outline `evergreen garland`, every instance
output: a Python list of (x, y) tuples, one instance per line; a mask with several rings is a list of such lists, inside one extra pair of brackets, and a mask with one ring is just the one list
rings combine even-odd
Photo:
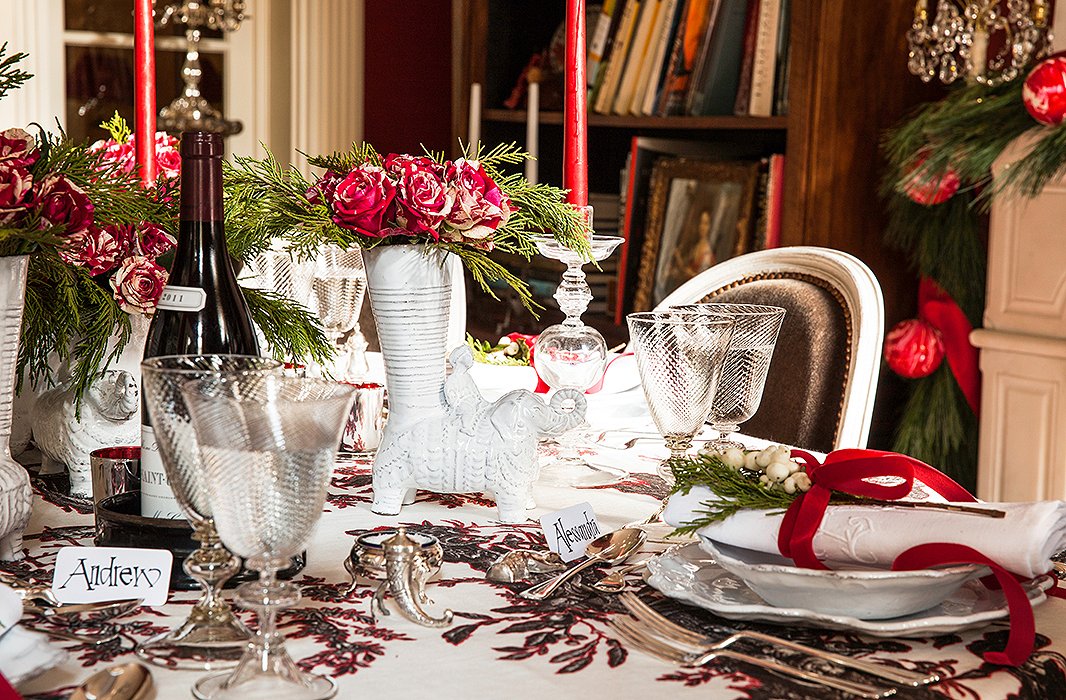
[[(979, 327), (983, 316), (986, 274), (986, 254), (982, 239), (985, 212), (993, 199), (1003, 195), (1027, 197), (1037, 195), (1050, 180), (1066, 173), (1066, 128), (1041, 126), (1029, 115), (1022, 100), (1023, 78), (993, 87), (977, 84), (954, 88), (944, 99), (921, 106), (906, 120), (887, 133), (881, 148), (889, 164), (881, 187), (889, 218), (885, 237), (889, 244), (908, 253), (914, 271), (933, 280), (954, 299), (974, 327)], [(911, 381), (911, 393), (903, 412), (893, 448), (937, 466), (972, 491), (976, 484), (978, 422), (945, 360), (930, 376)], [(962, 181), (959, 191), (944, 202), (927, 206), (915, 202), (907, 194), (908, 185), (916, 180), (938, 184), (952, 169)], [(991, 167), (1009, 145), (1023, 135), (1033, 141), (1029, 152), (993, 181)]]

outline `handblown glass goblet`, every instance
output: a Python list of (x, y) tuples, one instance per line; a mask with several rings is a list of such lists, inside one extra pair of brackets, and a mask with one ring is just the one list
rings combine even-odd
[(179, 506), (193, 527), (193, 537), (201, 546), (186, 558), (183, 569), (202, 586), (203, 593), (185, 621), (179, 627), (140, 643), (135, 652), (144, 660), (167, 667), (209, 670), (231, 667), (241, 657), (251, 635), (222, 597), (222, 585), (240, 570), (240, 561), (223, 547), (215, 530), (211, 509), (206, 497), (201, 460), (189, 412), (180, 390), (184, 383), (226, 372), (253, 375), (282, 374), (283, 364), (270, 358), (222, 354), (212, 355), (160, 356), (142, 362), (144, 396), (167, 479)]
[(669, 483), (673, 483), (673, 476), (669, 466), (671, 460), (684, 456), (692, 444), (693, 437), (703, 426), (711, 407), (716, 385), (722, 370), (734, 325), (731, 318), (706, 314), (667, 311), (634, 313), (627, 317), (642, 386), (651, 415), (671, 454), (670, 459), (659, 465), (658, 474)]
[(259, 580), (241, 584), (236, 593), (242, 605), (256, 611), (260, 627), (234, 672), (208, 676), (195, 683), (193, 694), (202, 700), (226, 697), (284, 697), (310, 700), (333, 697), (337, 688), (330, 678), (301, 671), (284, 648), (284, 637), (275, 629), (278, 610), (296, 605), (301, 597), (297, 586), (277, 580), (276, 575), (305, 546), (321, 513), (346, 417), (351, 410), (355, 388), (330, 381), (273, 376), (225, 375), (186, 384), (181, 390), (191, 411), (204, 466), (206, 490), (220, 537), (233, 552), (245, 558), (246, 566), (259, 572)]
[(367, 343), (360, 330), (358, 322), (367, 284), (361, 251), (357, 248), (344, 249), (333, 245), (326, 245), (320, 249), (314, 261), (310, 264), (310, 283), (314, 307), (327, 335), (335, 346), (345, 333), (352, 331), (351, 336), (343, 347), (338, 347), (337, 357), (330, 372), (335, 379), (342, 381), (361, 382), (368, 371), (366, 355)]
[(735, 325), (721, 376), (717, 386), (709, 417), (711, 425), (718, 433), (718, 437), (707, 444), (709, 448), (719, 452), (732, 448), (745, 449), (743, 444), (728, 438), (732, 434), (738, 432), (740, 424), (752, 417), (759, 408), (769, 368), (785, 313), (785, 308), (765, 305), (721, 303), (709, 303), (675, 307), (681, 311), (693, 311), (715, 315), (724, 315), (734, 319)]

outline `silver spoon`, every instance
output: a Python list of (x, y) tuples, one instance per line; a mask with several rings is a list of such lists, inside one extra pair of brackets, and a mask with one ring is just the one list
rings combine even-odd
[(611, 565), (623, 562), (643, 545), (646, 537), (644, 531), (634, 528), (623, 528), (596, 538), (585, 547), (588, 559), (553, 578), (529, 588), (520, 593), (522, 597), (533, 600), (543, 600), (551, 596), (563, 583), (582, 571), (592, 566), (605, 563)]
[(639, 562), (615, 569), (609, 574), (591, 585), (592, 588), (600, 592), (612, 594), (620, 593), (628, 587), (625, 579), (626, 575), (643, 567), (647, 564), (647, 560), (643, 560)]
[(138, 663), (127, 663), (109, 667), (95, 673), (85, 680), (70, 696), (70, 700), (142, 700), (147, 697), (153, 686), (151, 674), (148, 668)]

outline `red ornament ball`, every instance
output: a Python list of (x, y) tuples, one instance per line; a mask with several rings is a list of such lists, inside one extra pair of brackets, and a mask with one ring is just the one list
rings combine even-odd
[(915, 162), (909, 169), (911, 176), (904, 186), (904, 191), (911, 200), (920, 205), (929, 206), (940, 204), (954, 196), (960, 187), (961, 181), (957, 171), (949, 166), (941, 173), (930, 172), (922, 168), (928, 157), (928, 152), (924, 151), (918, 155)]
[(1066, 57), (1055, 55), (1037, 64), (1027, 77), (1023, 85), (1022, 97), (1025, 108), (1036, 121), (1044, 125), (1057, 126), (1066, 119)]
[(911, 319), (900, 322), (886, 336), (884, 346), (884, 357), (891, 370), (906, 378), (915, 379), (928, 376), (939, 367), (944, 358), (945, 348), (940, 331), (926, 321), (919, 319)]

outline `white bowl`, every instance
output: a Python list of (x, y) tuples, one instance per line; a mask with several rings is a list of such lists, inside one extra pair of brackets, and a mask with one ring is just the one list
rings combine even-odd
[(713, 556), (722, 568), (741, 579), (770, 605), (789, 608), (800, 607), (822, 614), (850, 616), (862, 620), (882, 620), (909, 615), (936, 606), (952, 595), (968, 580), (988, 573), (987, 567), (968, 564), (910, 571), (895, 571), (860, 567), (856, 565), (827, 562), (831, 570), (808, 569), (795, 566), (792, 561), (783, 557), (732, 546), (701, 537), (700, 547)]

